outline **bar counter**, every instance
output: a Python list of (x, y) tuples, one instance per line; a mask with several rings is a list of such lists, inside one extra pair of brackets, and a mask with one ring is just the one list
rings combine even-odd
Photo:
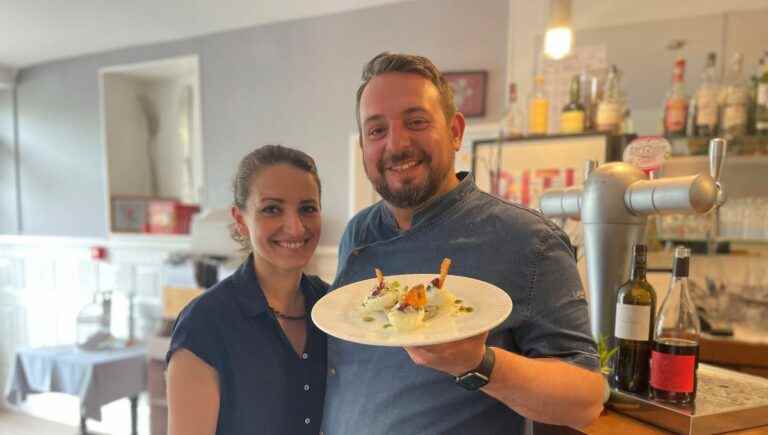
[[(616, 412), (609, 409), (604, 412), (595, 422), (582, 430), (582, 433), (598, 435), (612, 435), (616, 434), (627, 435), (645, 435), (668, 434), (673, 433)], [(768, 434), (768, 426), (761, 426), (754, 428), (729, 432), (727, 434), (750, 435), (763, 435)]]

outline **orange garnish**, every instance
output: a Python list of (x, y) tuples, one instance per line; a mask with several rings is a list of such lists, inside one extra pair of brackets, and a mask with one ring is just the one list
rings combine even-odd
[(404, 298), (404, 302), (408, 305), (412, 306), (416, 308), (421, 308), (426, 306), (427, 301), (426, 290), (424, 284), (420, 284), (411, 288), (407, 293)]
[(374, 268), (377, 280), (377, 287), (381, 288), (384, 280), (384, 278), (383, 274), (381, 270), (377, 268)]
[(441, 263), (440, 270), (440, 277), (438, 287), (442, 289), (443, 286), (447, 275), (451, 265), (451, 261), (449, 258), (445, 258)]

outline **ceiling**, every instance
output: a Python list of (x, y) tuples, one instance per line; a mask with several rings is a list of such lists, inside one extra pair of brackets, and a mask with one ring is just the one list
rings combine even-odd
[(336, 13), (399, 2), (403, 0), (166, 0), (0, 0), (0, 64), (8, 67), (21, 68), (49, 61), (131, 46), (175, 40), (268, 23)]

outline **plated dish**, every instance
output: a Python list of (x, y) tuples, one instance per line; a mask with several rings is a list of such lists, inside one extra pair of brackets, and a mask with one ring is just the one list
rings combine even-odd
[(451, 263), (447, 258), (441, 265), (439, 274), (410, 274), (387, 276), (375, 268), (375, 277), (344, 286), (332, 291), (317, 302), (312, 311), (312, 319), (320, 329), (332, 336), (357, 343), (384, 346), (411, 346), (435, 344), (459, 340), (490, 330), (505, 320), (511, 313), (513, 303), (505, 291), (489, 283), (473, 278), (448, 274)]

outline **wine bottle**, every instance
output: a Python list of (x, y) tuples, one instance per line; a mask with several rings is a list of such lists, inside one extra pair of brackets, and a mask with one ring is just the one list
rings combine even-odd
[(635, 393), (647, 393), (649, 378), (649, 364), (653, 334), (656, 304), (656, 292), (646, 279), (647, 257), (647, 247), (642, 244), (635, 244), (633, 251), (633, 266), (631, 270), (630, 279), (619, 288), (617, 299), (615, 321), (615, 335), (618, 347), (613, 378), (614, 386), (620, 389)]
[(650, 368), (650, 388), (652, 397), (656, 400), (682, 405), (690, 404), (695, 400), (696, 391), (700, 325), (696, 308), (690, 295), (688, 278), (690, 261), (690, 250), (679, 246), (675, 252), (673, 274), (669, 290), (660, 308), (654, 331)]
[(560, 119), (560, 133), (567, 134), (574, 134), (584, 132), (585, 126), (585, 107), (581, 104), (580, 89), (580, 80), (578, 75), (574, 75), (571, 81), (569, 92), (569, 103), (563, 107)]

